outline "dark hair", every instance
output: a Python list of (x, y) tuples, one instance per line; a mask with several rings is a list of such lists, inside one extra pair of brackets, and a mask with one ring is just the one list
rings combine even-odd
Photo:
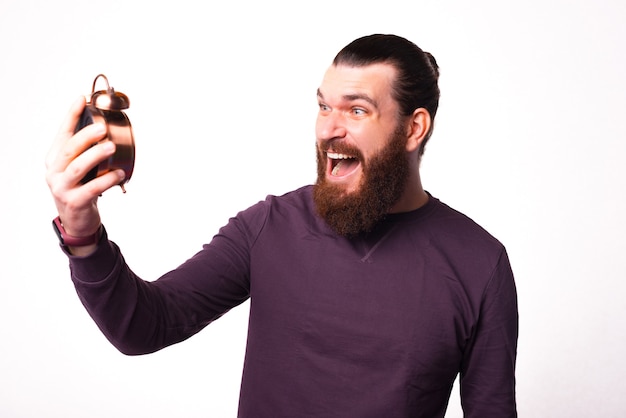
[(393, 95), (400, 108), (401, 116), (410, 116), (416, 108), (425, 108), (429, 113), (432, 121), (430, 129), (422, 143), (419, 154), (423, 154), (425, 145), (432, 133), (436, 113), (438, 108), (440, 93), (438, 85), (439, 68), (434, 57), (406, 39), (396, 35), (378, 34), (373, 34), (356, 39), (342, 49), (333, 60), (333, 65), (365, 66), (377, 63), (389, 63), (393, 65), (398, 73), (393, 89)]

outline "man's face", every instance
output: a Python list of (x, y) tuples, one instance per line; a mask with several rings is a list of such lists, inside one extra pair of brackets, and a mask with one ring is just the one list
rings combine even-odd
[(319, 111), (316, 125), (318, 170), (318, 177), (314, 192), (315, 203), (318, 211), (334, 230), (343, 235), (352, 235), (371, 230), (379, 220), (387, 214), (400, 197), (406, 184), (409, 170), (408, 157), (406, 150), (406, 133), (398, 123), (398, 106), (392, 95), (392, 84), (395, 77), (395, 69), (389, 64), (376, 64), (363, 67), (330, 66), (318, 91)]

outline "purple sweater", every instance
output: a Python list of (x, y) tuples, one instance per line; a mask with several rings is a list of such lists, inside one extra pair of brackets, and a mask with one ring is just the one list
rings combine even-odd
[(233, 217), (203, 249), (177, 269), (152, 282), (140, 280), (125, 263), (118, 247), (105, 236), (97, 251), (89, 257), (69, 257), (73, 281), (85, 307), (111, 343), (125, 354), (146, 354), (188, 338), (232, 308), (250, 298), (250, 321), (239, 408), (239, 417), (376, 417), (444, 417), (454, 379), (460, 373), (461, 398), (466, 417), (497, 418), (515, 417), (515, 366), (518, 325), (516, 293), (512, 271), (503, 245), (467, 217), (433, 198), (419, 210), (389, 216), (374, 233), (352, 240), (337, 235), (315, 214), (310, 185), (280, 197), (272, 196)]

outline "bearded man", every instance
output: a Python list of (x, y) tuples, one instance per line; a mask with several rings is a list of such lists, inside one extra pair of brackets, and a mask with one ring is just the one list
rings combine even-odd
[(109, 140), (90, 147), (105, 136), (102, 127), (89, 126), (74, 135), (73, 129), (85, 103), (80, 101), (72, 109), (48, 157), (47, 179), (58, 209), (62, 235), (83, 238), (84, 246), (62, 246), (69, 258), (73, 282), (87, 310), (110, 341), (124, 354), (146, 354), (186, 339), (242, 302), (250, 299), (250, 319), (239, 406), (239, 417), (444, 417), (454, 380), (459, 376), (462, 403), (465, 417), (516, 417), (515, 368), (518, 327), (517, 299), (513, 275), (504, 245), (468, 217), (451, 208), (423, 189), (418, 168), (432, 130), (439, 99), (438, 67), (434, 57), (406, 39), (393, 35), (372, 35), (356, 39), (339, 52), (325, 74), (317, 93), (319, 108), (316, 126), (317, 182), (281, 196), (271, 196), (236, 215), (198, 253), (176, 269), (151, 282), (134, 275), (101, 224), (96, 202), (98, 195), (122, 181), (124, 172), (116, 169), (82, 185), (81, 180), (90, 169), (115, 151)]

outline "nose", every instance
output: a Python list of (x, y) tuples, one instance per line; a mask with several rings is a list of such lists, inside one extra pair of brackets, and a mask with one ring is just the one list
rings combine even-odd
[(345, 118), (337, 111), (332, 110), (327, 112), (320, 112), (317, 117), (316, 124), (316, 136), (319, 141), (325, 141), (337, 138), (344, 138), (347, 133)]

